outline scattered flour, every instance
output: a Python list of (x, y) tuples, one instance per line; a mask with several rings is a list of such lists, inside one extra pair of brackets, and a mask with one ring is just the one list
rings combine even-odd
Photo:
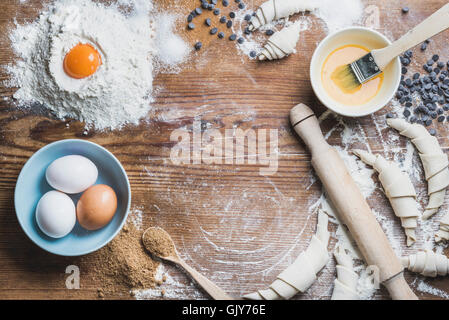
[(420, 279), (419, 281), (418, 279), (418, 284), (416, 287), (417, 290), (424, 293), (428, 293), (432, 295), (447, 299), (449, 299), (449, 294), (446, 292), (440, 289), (434, 287), (426, 283), (424, 280)]
[[(74, 118), (84, 122), (87, 127), (95, 127), (100, 130), (108, 128), (115, 129), (129, 123), (136, 123), (149, 112), (151, 99), (153, 66), (151, 56), (155, 53), (151, 39), (154, 32), (150, 24), (148, 16), (152, 6), (150, 1), (140, 0), (119, 0), (120, 6), (127, 5), (129, 12), (125, 13), (119, 10), (117, 3), (107, 6), (87, 0), (57, 0), (40, 15), (38, 20), (30, 24), (18, 25), (10, 35), (13, 49), (20, 59), (16, 64), (6, 67), (12, 78), (5, 84), (9, 87), (20, 87), (14, 95), (20, 105), (31, 106), (35, 103), (43, 104), (58, 118)], [(102, 64), (94, 75), (84, 79), (76, 80), (66, 75), (63, 69), (63, 60), (67, 52), (79, 43), (90, 44), (98, 50), (102, 58)]]

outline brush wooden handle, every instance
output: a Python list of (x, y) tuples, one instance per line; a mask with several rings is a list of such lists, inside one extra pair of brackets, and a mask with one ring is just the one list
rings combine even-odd
[(393, 299), (417, 299), (416, 295), (410, 289), (403, 276), (403, 266), (393, 250), (381, 227), (372, 213), (370, 208), (348, 171), (338, 152), (327, 143), (323, 136), (317, 119), (312, 110), (304, 104), (300, 104), (291, 109), (290, 118), (294, 129), (310, 150), (312, 155), (312, 164), (341, 220), (348, 228), (364, 257), (367, 264), (378, 267), (380, 275), (380, 280), (387, 288)]
[(402, 37), (385, 48), (373, 50), (372, 54), (378, 67), (382, 70), (396, 57), (402, 53), (448, 28), (449, 28), (449, 3), (448, 3), (419, 24)]
[(170, 257), (170, 259), (165, 258), (165, 259), (177, 264), (183, 268), (212, 298), (216, 300), (234, 300), (234, 299), (214, 283), (203, 275), (190, 266), (185, 261), (178, 257)]

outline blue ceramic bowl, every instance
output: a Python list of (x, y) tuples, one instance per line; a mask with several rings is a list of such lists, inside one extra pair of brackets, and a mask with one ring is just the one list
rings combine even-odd
[[(129, 211), (131, 200), (131, 191), (129, 181), (125, 170), (115, 156), (104, 148), (92, 142), (82, 140), (70, 139), (52, 143), (40, 149), (27, 161), (19, 175), (15, 190), (15, 209), (18, 220), (23, 230), (32, 241), (43, 249), (55, 254), (65, 256), (77, 256), (87, 254), (101, 248), (114, 238), (124, 225)], [(104, 227), (95, 231), (89, 231), (83, 228), (77, 223), (72, 231), (65, 237), (57, 239), (46, 236), (38, 227), (35, 216), (35, 210), (38, 202), (43, 195), (52, 189), (48, 184), (45, 177), (45, 171), (52, 161), (61, 157), (73, 154), (82, 155), (94, 162), (98, 169), (99, 173), (96, 184), (105, 184), (111, 186), (116, 193), (118, 202), (117, 210), (112, 221)], [(71, 196), (75, 203), (75, 205), (81, 194)]]

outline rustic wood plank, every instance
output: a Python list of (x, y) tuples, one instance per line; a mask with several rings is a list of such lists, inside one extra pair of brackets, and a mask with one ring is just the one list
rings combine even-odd
[[(15, 182), (22, 166), (35, 151), (51, 142), (68, 138), (86, 139), (104, 145), (120, 159), (129, 175), (133, 193), (133, 210), (143, 210), (143, 226), (160, 225), (170, 233), (187, 262), (215, 281), (231, 294), (238, 295), (265, 287), (306, 247), (315, 226), (315, 217), (308, 218), (307, 209), (321, 194), (321, 184), (313, 182), (309, 155), (293, 134), (287, 118), (289, 109), (300, 101), (314, 107), (319, 114), (325, 110), (313, 95), (308, 74), (308, 64), (316, 44), (326, 35), (318, 19), (311, 17), (313, 24), (304, 34), (297, 48), (298, 53), (282, 61), (265, 63), (247, 62), (228, 41), (214, 42), (200, 33), (183, 33), (192, 43), (201, 37), (206, 49), (192, 57), (179, 74), (157, 74), (153, 85), (159, 88), (152, 112), (139, 126), (129, 126), (120, 131), (98, 132), (91, 130), (85, 136), (83, 125), (75, 121), (61, 121), (47, 117), (43, 111), (18, 110), (9, 98), (14, 91), (0, 85), (0, 262), (0, 299), (89, 299), (97, 297), (95, 271), (87, 265), (82, 265), (81, 290), (65, 290), (65, 266), (79, 263), (79, 259), (54, 256), (43, 251), (30, 242), (22, 232), (15, 217), (13, 198)], [(236, 125), (242, 129), (277, 128), (279, 132), (279, 169), (275, 175), (268, 177), (259, 176), (259, 165), (174, 165), (170, 160), (171, 141), (169, 136), (173, 130), (184, 127), (190, 128), (195, 117), (221, 131)], [(381, 12), (380, 31), (394, 39), (418, 22), (446, 2), (441, 0), (409, 1), (410, 13), (406, 18), (400, 14), (401, 1), (380, 1), (370, 0), (363, 3), (378, 6)], [(10, 49), (7, 34), (15, 17), (19, 23), (35, 19), (43, 5), (40, 0), (30, 0), (22, 4), (13, 0), (0, 2), (0, 65), (11, 63), (16, 59)], [(178, 298), (206, 298), (178, 269), (167, 265), (166, 269), (175, 282), (172, 286), (179, 289)], [(334, 272), (332, 265), (323, 271), (318, 281), (309, 292), (296, 298), (302, 299), (326, 299), (330, 295)], [(346, 120), (350, 123), (359, 123), (372, 150), (384, 150), (371, 116), (358, 120)], [(384, 195), (380, 191), (367, 201), (381, 214), (397, 222)], [(429, 50), (439, 53), (447, 61), (447, 31), (434, 39)], [(187, 12), (195, 7), (195, 1), (178, 1), (175, 9)], [(449, 290), (449, 282), (445, 279), (435, 279), (428, 282), (444, 290)], [(449, 144), (444, 125), (439, 125), (441, 143), (447, 148)], [(326, 133), (337, 124), (331, 117), (322, 124)], [(332, 134), (329, 139), (331, 144), (341, 145), (340, 134)], [(108, 297), (128, 299), (129, 295), (124, 288), (121, 293)], [(395, 236), (404, 245), (404, 236), (399, 230)], [(375, 297), (386, 298), (386, 292), (382, 289)], [(8, 79), (5, 72), (0, 70), (0, 80)], [(167, 7), (169, 0), (159, 0), (160, 5)], [(427, 57), (417, 57), (416, 66)], [(425, 293), (422, 298), (436, 298)], [(407, 275), (409, 281), (416, 277)]]

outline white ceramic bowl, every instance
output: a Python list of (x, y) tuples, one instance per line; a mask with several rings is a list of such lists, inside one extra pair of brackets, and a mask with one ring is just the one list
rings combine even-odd
[(387, 38), (378, 32), (364, 27), (350, 27), (331, 34), (321, 41), (313, 54), (310, 66), (310, 76), (313, 89), (318, 98), (326, 107), (339, 114), (351, 117), (361, 117), (375, 112), (381, 109), (394, 97), (401, 80), (401, 64), (398, 57), (388, 65), (384, 72), (384, 80), (381, 88), (378, 94), (372, 99), (363, 105), (355, 106), (347, 106), (332, 99), (323, 88), (321, 80), (321, 71), (325, 60), (332, 51), (345, 45), (355, 44), (363, 46), (369, 49), (375, 49), (385, 47), (391, 43)]

